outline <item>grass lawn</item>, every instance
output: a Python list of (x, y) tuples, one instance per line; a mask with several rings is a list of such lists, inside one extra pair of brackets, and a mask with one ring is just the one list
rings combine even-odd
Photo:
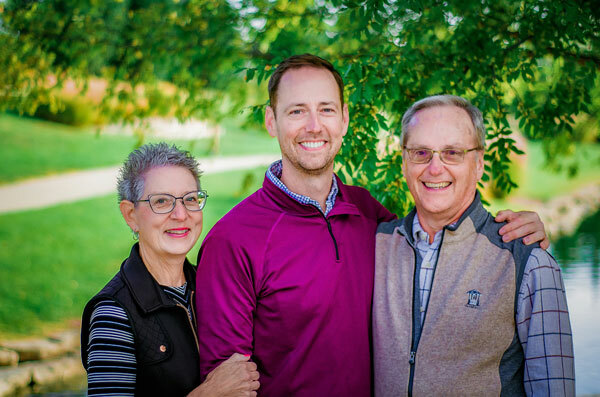
[(541, 143), (534, 142), (528, 144), (528, 148), (527, 157), (528, 161), (525, 178), (519, 183), (519, 187), (513, 194), (519, 196), (546, 201), (557, 195), (564, 194), (582, 187), (588, 184), (596, 182), (600, 182), (600, 144), (579, 144), (576, 153), (572, 158), (565, 161), (566, 164), (575, 163), (579, 165), (578, 172), (575, 177), (569, 178), (564, 172), (560, 173), (556, 173), (549, 169), (545, 163), (545, 157)]
[[(120, 164), (136, 144), (137, 138), (133, 136), (104, 134), (97, 134), (94, 128), (80, 128), (7, 114), (0, 115), (0, 183), (7, 183), (30, 177), (39, 176), (68, 171)], [(221, 139), (219, 155), (277, 153), (278, 147), (276, 140), (269, 137), (265, 131), (243, 131), (231, 125), (225, 124), (226, 133)], [(211, 139), (200, 139), (196, 140), (169, 140), (182, 148), (191, 151), (195, 156), (204, 157), (210, 154)], [(147, 141), (157, 140), (148, 137)]]
[[(509, 208), (515, 210), (537, 210), (533, 208), (521, 208), (511, 202), (511, 198), (525, 198), (545, 202), (557, 196), (566, 194), (593, 183), (600, 183), (600, 144), (579, 144), (576, 151), (576, 155), (564, 161), (565, 164), (577, 163), (579, 167), (577, 175), (571, 178), (564, 172), (556, 173), (545, 164), (545, 157), (541, 143), (529, 141), (526, 156), (526, 168), (517, 171), (519, 177), (518, 181), (519, 187), (511, 192), (509, 196), (503, 199), (495, 199), (490, 201), (490, 211), (494, 213), (501, 209)], [(516, 164), (512, 167), (520, 166)]]
[[(84, 304), (117, 272), (122, 260), (128, 255), (133, 239), (118, 209), (116, 193), (103, 197), (32, 211), (0, 215), (0, 309), (0, 336), (7, 337), (38, 334), (67, 320), (80, 317)], [(202, 185), (210, 194), (204, 213), (204, 227), (200, 242), (215, 222), (244, 197), (260, 186), (264, 175), (264, 167), (249, 171), (240, 171), (202, 176)], [(187, 257), (195, 264), (199, 242)]]

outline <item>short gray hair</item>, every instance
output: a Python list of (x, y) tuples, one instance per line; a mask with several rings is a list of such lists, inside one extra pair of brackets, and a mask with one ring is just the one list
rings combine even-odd
[(196, 180), (198, 190), (200, 190), (200, 183), (199, 178), (201, 173), (199, 169), (199, 164), (189, 152), (178, 149), (174, 144), (170, 146), (164, 142), (146, 144), (131, 152), (120, 169), (117, 181), (117, 188), (119, 201), (126, 200), (134, 202), (141, 199), (144, 189), (144, 175), (150, 170), (157, 167), (170, 166), (179, 166), (189, 170)]
[(473, 105), (466, 99), (458, 96), (450, 95), (436, 95), (423, 98), (410, 106), (403, 116), (402, 120), (402, 124), (401, 142), (403, 147), (405, 146), (408, 138), (408, 134), (409, 126), (417, 112), (424, 109), (439, 106), (454, 106), (465, 110), (470, 117), (475, 130), (475, 136), (479, 150), (485, 148), (485, 143), (486, 131), (481, 111), (477, 107)]

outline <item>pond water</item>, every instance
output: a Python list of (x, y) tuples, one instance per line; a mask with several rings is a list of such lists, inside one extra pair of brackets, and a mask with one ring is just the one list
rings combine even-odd
[(566, 292), (573, 334), (577, 396), (600, 394), (600, 248), (600, 210), (583, 221), (573, 235), (561, 238), (552, 245), (552, 252), (561, 265)]
[[(575, 233), (561, 238), (552, 244), (551, 251), (561, 265), (567, 297), (573, 334), (576, 375), (576, 388), (578, 396), (600, 394), (600, 215), (600, 210), (582, 221)], [(47, 387), (25, 395), (34, 396), (85, 396), (85, 377), (65, 384)]]

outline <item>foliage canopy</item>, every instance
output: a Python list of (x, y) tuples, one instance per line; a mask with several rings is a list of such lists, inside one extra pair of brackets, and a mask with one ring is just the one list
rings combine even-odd
[[(550, 158), (573, 149), (572, 143), (587, 138), (575, 124), (578, 119), (594, 124), (592, 139), (597, 139), (600, 110), (600, 10), (590, 1), (502, 1), (470, 0), (450, 2), (430, 1), (337, 1), (319, 3), (306, 2), (292, 11), (270, 1), (252, 2), (257, 8), (254, 16), (279, 15), (267, 21), (254, 40), (256, 70), (248, 69), (248, 75), (260, 78), (278, 61), (295, 52), (316, 51), (336, 64), (347, 84), (346, 92), (351, 112), (351, 131), (342, 149), (341, 174), (353, 182), (366, 186), (388, 208), (404, 213), (409, 205), (405, 183), (400, 177), (401, 155), (397, 142), (402, 114), (412, 102), (426, 96), (441, 93), (451, 93), (469, 98), (485, 114), (488, 131), (485, 180), (490, 179), (503, 191), (515, 186), (508, 171), (511, 152), (519, 153), (512, 138), (508, 115), (514, 115), (520, 128), (528, 137), (543, 140)], [(388, 131), (386, 145), (377, 150), (382, 135), (381, 131)]]
[[(515, 186), (508, 171), (509, 155), (518, 153), (509, 122), (511, 114), (527, 137), (544, 141), (549, 160), (573, 150), (573, 141), (597, 140), (600, 109), (600, 9), (594, 1), (496, 0), (435, 1), (431, 0), (295, 0), (231, 0), (227, 2), (206, 0), (65, 0), (43, 1), (7, 1), (2, 8), (2, 40), (7, 43), (0, 50), (0, 66), (6, 72), (0, 76), (0, 106), (29, 111), (42, 101), (52, 102), (47, 79), (51, 75), (63, 81), (69, 77), (84, 82), (93, 74), (112, 82), (103, 103), (115, 118), (144, 117), (144, 111), (133, 113), (123, 110), (143, 97), (149, 110), (162, 106), (172, 107), (181, 119), (198, 114), (213, 115), (221, 96), (244, 98), (241, 79), (263, 82), (279, 61), (294, 53), (316, 53), (333, 62), (344, 77), (351, 116), (351, 129), (342, 148), (339, 173), (346, 181), (365, 186), (390, 209), (404, 214), (409, 205), (406, 187), (400, 176), (401, 153), (397, 141), (402, 113), (413, 101), (431, 94), (450, 93), (469, 98), (485, 114), (488, 131), (486, 180), (490, 178), (503, 191)], [(165, 80), (177, 88), (169, 97), (158, 84)], [(261, 120), (264, 104), (253, 107), (256, 118)], [(246, 74), (232, 73), (244, 69)]]
[(4, 71), (0, 76), (0, 109), (12, 108), (31, 114), (41, 104), (49, 104), (54, 110), (61, 105), (57, 95), (67, 82), (75, 82), (80, 90), (86, 90), (92, 76), (108, 83), (102, 95), (102, 110), (110, 120), (131, 120), (157, 113), (164, 114), (171, 112), (181, 119), (185, 119), (196, 113), (205, 113), (214, 108), (216, 90), (225, 87), (223, 73), (228, 73), (239, 41), (238, 34), (234, 28), (237, 15), (227, 3), (217, 0), (198, 0), (184, 1), (162, 0), (10, 0), (0, 4), (1, 27), (0, 68)]

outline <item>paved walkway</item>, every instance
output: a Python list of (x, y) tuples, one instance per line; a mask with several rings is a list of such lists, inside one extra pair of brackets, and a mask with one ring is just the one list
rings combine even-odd
[[(52, 176), (30, 179), (12, 184), (0, 186), (0, 213), (5, 213), (25, 210), (42, 208), (60, 203), (71, 202), (107, 194), (116, 191), (116, 182), (119, 166), (114, 166), (66, 173)], [(242, 156), (198, 158), (203, 173), (208, 174), (243, 169), (248, 169), (267, 165), (279, 158), (279, 155), (254, 155), (250, 156)]]

